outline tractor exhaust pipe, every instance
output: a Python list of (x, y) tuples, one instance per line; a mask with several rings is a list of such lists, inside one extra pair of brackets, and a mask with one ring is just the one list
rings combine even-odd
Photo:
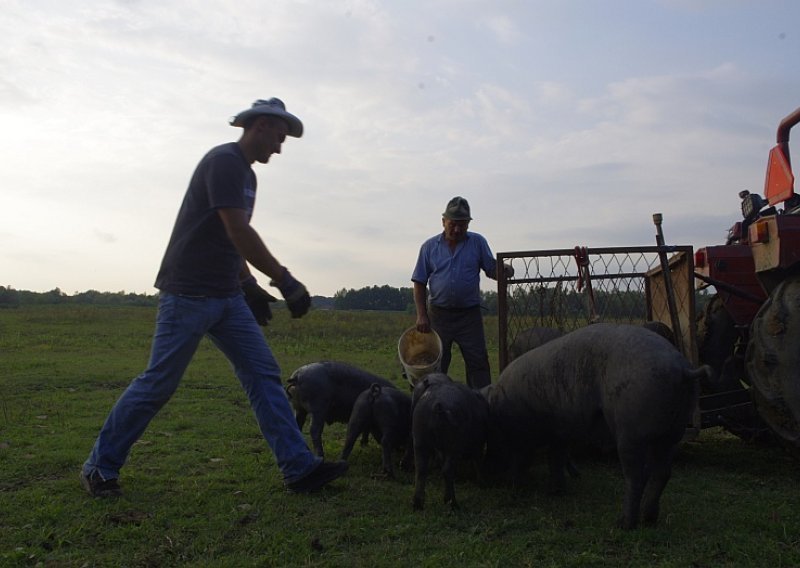
[(791, 128), (800, 122), (800, 108), (798, 108), (783, 119), (778, 126), (776, 140), (782, 151), (786, 159), (788, 165), (791, 166), (789, 151), (789, 146), (790, 132)]

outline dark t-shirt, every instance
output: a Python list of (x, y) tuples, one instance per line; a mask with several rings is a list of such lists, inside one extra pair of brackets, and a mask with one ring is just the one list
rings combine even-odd
[(249, 218), (252, 214), (256, 192), (256, 176), (236, 143), (228, 143), (213, 148), (202, 158), (193, 175), (179, 212), (155, 282), (156, 289), (170, 293), (196, 296), (227, 297), (240, 293), (239, 276), (243, 260), (228, 237), (217, 209), (224, 208), (246, 209)]

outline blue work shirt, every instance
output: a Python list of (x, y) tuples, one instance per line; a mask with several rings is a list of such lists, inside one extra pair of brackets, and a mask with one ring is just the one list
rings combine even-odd
[(420, 248), (418, 259), (411, 280), (429, 287), (429, 301), (431, 305), (443, 308), (468, 308), (480, 305), (480, 270), (484, 271), (489, 278), (496, 278), (496, 260), (485, 238), (480, 234), (467, 231), (465, 236), (452, 253), (443, 233), (427, 239)]

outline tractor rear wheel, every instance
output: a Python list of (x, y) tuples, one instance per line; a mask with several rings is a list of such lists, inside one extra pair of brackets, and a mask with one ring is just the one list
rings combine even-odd
[(746, 356), (746, 370), (752, 386), (754, 400), (759, 414), (774, 433), (787, 445), (796, 451), (800, 451), (800, 274), (786, 279), (774, 289), (753, 320)]

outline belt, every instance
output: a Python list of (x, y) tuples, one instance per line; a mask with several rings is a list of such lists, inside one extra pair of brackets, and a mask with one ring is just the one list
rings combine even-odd
[(479, 307), (479, 305), (472, 306), (468, 307), (462, 307), (456, 308), (450, 307), (446, 307), (431, 305), (431, 307), (435, 310), (450, 312), (463, 312), (467, 311), (472, 310)]

